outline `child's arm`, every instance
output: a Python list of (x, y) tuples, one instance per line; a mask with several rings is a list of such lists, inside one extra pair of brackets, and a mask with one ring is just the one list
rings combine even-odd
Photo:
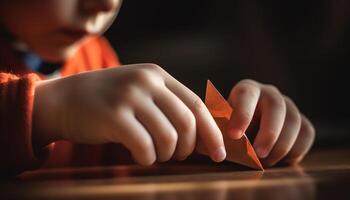
[[(311, 123), (298, 109), (291, 99), (285, 96), (275, 87), (270, 85), (262, 84), (252, 80), (243, 80), (233, 87), (228, 100), (234, 109), (234, 114), (231, 120), (229, 131), (230, 137), (234, 139), (240, 138), (243, 133), (245, 133), (248, 127), (257, 126), (259, 129), (253, 144), (258, 156), (262, 159), (264, 166), (272, 166), (284, 158), (284, 161), (288, 163), (296, 163), (301, 161), (310, 148), (314, 140), (315, 134), (315, 129)], [(254, 125), (253, 121), (259, 122)]]
[(138, 163), (146, 165), (151, 164), (156, 160), (161, 161), (169, 160), (173, 156), (178, 159), (185, 159), (195, 148), (197, 136), (201, 138), (209, 152), (211, 158), (215, 161), (222, 161), (226, 155), (222, 134), (206, 107), (199, 97), (159, 67), (153, 64), (140, 64), (83, 73), (60, 79), (38, 82), (36, 86), (33, 120), (33, 142), (38, 147), (44, 146), (54, 141), (62, 139), (84, 144), (120, 143), (130, 150), (134, 158)]

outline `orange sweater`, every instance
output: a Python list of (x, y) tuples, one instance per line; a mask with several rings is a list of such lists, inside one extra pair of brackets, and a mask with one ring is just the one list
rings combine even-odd
[[(16, 174), (25, 170), (41, 167), (55, 167), (106, 164), (114, 164), (118, 160), (122, 160), (116, 154), (116, 145), (79, 145), (68, 142), (56, 142), (40, 152), (34, 153), (31, 140), (32, 122), (33, 97), (35, 91), (34, 82), (45, 78), (43, 75), (37, 74), (29, 70), (19, 58), (17, 58), (8, 43), (2, 38), (0, 38), (0, 164), (0, 173), (3, 174)], [(62, 76), (72, 75), (79, 72), (109, 67), (114, 67), (120, 65), (116, 55), (108, 42), (103, 37), (90, 37), (83, 42), (77, 52), (65, 62), (60, 72)], [(119, 147), (118, 153), (123, 154), (127, 153), (123, 148), (121, 153)]]

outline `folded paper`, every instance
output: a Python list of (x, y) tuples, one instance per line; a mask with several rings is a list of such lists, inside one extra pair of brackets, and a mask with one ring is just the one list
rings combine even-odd
[(233, 110), (229, 103), (222, 96), (210, 81), (208, 79), (207, 84), (205, 100), (205, 104), (215, 120), (218, 126), (223, 134), (227, 155), (226, 160), (246, 166), (251, 168), (264, 170), (257, 156), (253, 147), (245, 134), (239, 139), (237, 140), (230, 139), (227, 135), (227, 127), (232, 114), (233, 114)]

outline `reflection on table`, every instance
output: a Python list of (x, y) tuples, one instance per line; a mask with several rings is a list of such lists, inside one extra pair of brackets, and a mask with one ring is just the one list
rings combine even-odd
[(26, 172), (15, 180), (1, 181), (1, 196), (13, 198), (69, 199), (170, 199), (215, 199), (219, 200), (234, 199), (311, 199), (328, 199), (336, 197), (340, 199), (349, 199), (350, 195), (346, 193), (350, 185), (350, 149), (341, 150), (320, 150), (312, 152), (300, 166), (281, 166), (263, 171), (256, 171), (243, 168), (231, 163), (216, 164), (212, 163), (191, 164), (187, 163), (172, 163), (156, 165), (150, 167), (130, 166), (121, 166), (99, 167), (55, 169), (40, 170), (31, 172)]

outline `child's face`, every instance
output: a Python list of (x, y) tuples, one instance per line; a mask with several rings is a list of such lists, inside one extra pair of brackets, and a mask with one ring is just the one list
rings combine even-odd
[(43, 58), (50, 61), (59, 61), (66, 58), (72, 54), (76, 48), (78, 43), (86, 36), (90, 34), (100, 34), (104, 32), (113, 21), (119, 10), (122, 0), (0, 0), (0, 23), (15, 37), (17, 41), (24, 44)]

